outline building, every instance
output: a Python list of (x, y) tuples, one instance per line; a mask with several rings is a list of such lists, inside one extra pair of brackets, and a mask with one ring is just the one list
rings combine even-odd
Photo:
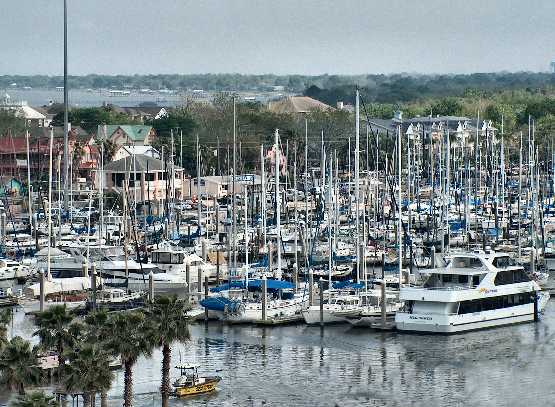
[(49, 125), (49, 123), (47, 120), (47, 116), (33, 108), (28, 105), (26, 101), (15, 102), (11, 100), (10, 96), (6, 93), (4, 97), (0, 104), (0, 110), (8, 111), (13, 113), (17, 117), (25, 119), (27, 127), (45, 127)]
[[(233, 180), (232, 176), (205, 176), (200, 178), (200, 193), (202, 197), (215, 198), (219, 199), (231, 195), (233, 190)], [(244, 194), (245, 188), (259, 188), (261, 184), (261, 179), (260, 175), (250, 174), (245, 174), (236, 176), (235, 190), (238, 195)], [(184, 178), (184, 197), (189, 199), (197, 197), (198, 193), (197, 182), (197, 178)]]
[(135, 155), (145, 155), (154, 158), (160, 159), (161, 156), (158, 150), (151, 146), (137, 146), (121, 145), (116, 151), (112, 159), (117, 160), (127, 157)]
[(129, 194), (137, 198), (137, 202), (144, 202), (151, 201), (160, 202), (172, 197), (172, 191), (175, 191), (175, 199), (182, 199), (184, 195), (183, 169), (174, 165), (174, 177), (171, 176), (172, 170), (171, 165), (167, 165), (159, 159), (145, 155), (137, 154), (137, 155), (125, 157), (111, 162), (104, 166), (105, 179), (104, 186), (107, 191), (121, 193), (124, 187), (124, 182), (128, 182), (129, 188)]
[(288, 113), (298, 114), (299, 113), (307, 113), (315, 111), (327, 111), (334, 110), (332, 107), (315, 99), (305, 96), (289, 96), (285, 98), (277, 101), (269, 102), (268, 108), (271, 112), (283, 114)]
[(103, 138), (105, 137), (117, 146), (128, 145), (133, 145), (137, 146), (150, 145), (154, 139), (156, 135), (154, 128), (152, 126), (144, 125), (99, 125), (97, 129), (97, 138)]
[[(44, 127), (35, 127), (29, 129), (29, 167), (27, 161), (27, 140), (25, 135), (0, 137), (0, 172), (3, 177), (12, 177), (22, 180), (27, 180), (27, 168), (31, 170), (31, 180), (43, 179), (48, 176), (49, 166), (49, 156), (50, 152), (49, 143), (51, 129)], [(93, 137), (80, 127), (71, 127), (68, 136), (68, 149), (71, 157), (69, 163), (73, 167), (72, 171), (74, 178), (85, 178), (92, 182), (93, 171), (97, 168), (99, 159), (98, 150), (94, 142)], [(53, 171), (57, 174), (57, 163), (58, 157), (63, 158), (64, 132), (63, 127), (53, 127), (53, 162), (55, 167)]]

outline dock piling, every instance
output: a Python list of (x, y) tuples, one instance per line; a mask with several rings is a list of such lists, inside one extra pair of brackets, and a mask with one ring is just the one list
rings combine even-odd
[(324, 311), (323, 313), (324, 297), (323, 283), (323, 279), (324, 278), (320, 277), (319, 284), (319, 316), (320, 326), (323, 327), (324, 323), (323, 317)]
[(149, 274), (149, 302), (152, 303), (154, 302), (154, 285), (153, 274), (151, 271)]
[(262, 279), (262, 321), (266, 321), (266, 314), (267, 308), (266, 304), (267, 300), (267, 279), (265, 275), (264, 275)]
[(44, 311), (45, 291), (45, 276), (44, 271), (41, 270), (40, 273), (40, 293), (39, 291), (40, 305), (39, 309), (41, 313), (42, 312)]

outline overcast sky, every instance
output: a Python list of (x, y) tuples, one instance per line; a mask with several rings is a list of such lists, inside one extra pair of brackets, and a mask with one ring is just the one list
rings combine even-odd
[[(546, 71), (555, 56), (555, 0), (229, 0), (68, 0), (70, 74), (89, 74), (209, 73), (344, 74), (409, 72), (432, 73), (460, 73), (502, 71)], [(0, 0), (2, 7), (0, 30), (0, 74), (44, 74), (57, 75), (63, 73), (63, 0)]]

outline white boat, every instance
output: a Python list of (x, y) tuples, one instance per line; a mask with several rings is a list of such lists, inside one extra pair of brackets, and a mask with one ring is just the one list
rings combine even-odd
[[(357, 316), (361, 310), (359, 305), (360, 299), (358, 295), (352, 294), (346, 294), (340, 292), (336, 293), (324, 293), (324, 297), (328, 297), (324, 302), (322, 309), (322, 322), (325, 324), (346, 322), (346, 318), (349, 316)], [(302, 311), (303, 318), (307, 324), (320, 324), (320, 304), (316, 305), (313, 305)]]
[(402, 287), (400, 291), (400, 300), (405, 302), (405, 310), (396, 313), (395, 320), (397, 329), (410, 331), (452, 333), (531, 321), (535, 320), (547, 302), (548, 293), (540, 293), (540, 286), (530, 278), (521, 266), (516, 266), (508, 254), (496, 253), (488, 254), (482, 253), (456, 253), (444, 268), (431, 270), (428, 278), (422, 287)]

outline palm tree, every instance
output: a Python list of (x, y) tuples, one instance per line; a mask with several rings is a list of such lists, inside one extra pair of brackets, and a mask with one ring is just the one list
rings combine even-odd
[(69, 391), (83, 392), (84, 406), (93, 405), (96, 393), (109, 390), (114, 375), (110, 369), (110, 355), (98, 344), (83, 343), (74, 349), (66, 351), (66, 356), (68, 363), (64, 367), (64, 386)]
[[(92, 343), (105, 344), (109, 338), (113, 333), (112, 327), (108, 323), (108, 315), (106, 311), (101, 309), (87, 314), (84, 319), (83, 330), (83, 334), (85, 342)], [(101, 390), (101, 407), (107, 407), (107, 390)]]
[(39, 336), (42, 346), (48, 349), (55, 348), (58, 354), (59, 366), (58, 373), (61, 378), (62, 368), (65, 362), (63, 353), (66, 346), (70, 345), (75, 342), (75, 331), (69, 327), (74, 317), (68, 311), (65, 304), (63, 305), (56, 305), (51, 307), (47, 310), (37, 315), (35, 322), (38, 328), (34, 335)]
[(144, 314), (140, 312), (122, 312), (113, 315), (108, 322), (111, 334), (107, 342), (107, 348), (112, 349), (115, 354), (120, 356), (124, 369), (124, 407), (131, 407), (133, 399), (133, 373), (132, 369), (137, 360), (141, 355), (150, 356), (153, 348), (153, 344), (146, 332), (152, 331)]
[(17, 399), (10, 404), (10, 407), (57, 407), (57, 404), (53, 396), (48, 396), (42, 391), (36, 391), (24, 395), (20, 395)]
[(162, 380), (161, 384), (162, 406), (167, 407), (170, 390), (170, 375), (169, 375), (171, 360), (171, 344), (177, 341), (185, 341), (189, 339), (189, 333), (186, 314), (189, 308), (184, 300), (171, 297), (162, 296), (156, 298), (147, 313), (147, 319), (152, 323), (152, 341), (162, 347), (163, 358), (162, 363)]
[(33, 352), (29, 342), (18, 336), (16, 336), (6, 345), (0, 354), (0, 370), (2, 382), (8, 386), (11, 390), (17, 390), (20, 395), (25, 394), (25, 386), (35, 384), (39, 381), (40, 371), (37, 365), (37, 361), (36, 356)]
[(9, 323), (11, 319), (11, 309), (7, 309), (1, 312), (0, 313), (0, 350), (6, 345), (8, 341), (7, 336), (7, 326)]

